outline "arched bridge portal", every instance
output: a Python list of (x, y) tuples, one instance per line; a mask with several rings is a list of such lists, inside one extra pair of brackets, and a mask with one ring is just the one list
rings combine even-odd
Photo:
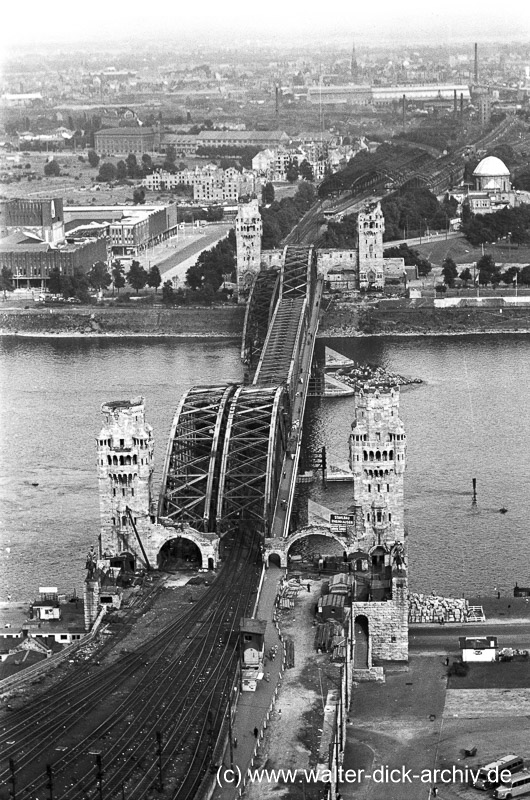
[(214, 530), (215, 512), (217, 501), (217, 484), (227, 420), (227, 407), (236, 390), (236, 385), (215, 387), (201, 386), (190, 389), (182, 398), (175, 415), (168, 442), (157, 516), (169, 519), (175, 523), (187, 523), (197, 530), (205, 532)]
[(238, 388), (231, 404), (223, 453), (218, 494), (217, 517), (217, 532), (221, 534), (239, 527), (243, 529), (248, 525), (266, 537), (270, 534), (291, 422), (291, 417), (289, 396), (284, 386), (272, 387), (252, 387)]

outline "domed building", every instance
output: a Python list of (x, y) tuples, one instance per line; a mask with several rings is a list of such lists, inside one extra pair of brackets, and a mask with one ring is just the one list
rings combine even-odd
[(477, 191), (496, 192), (511, 192), (510, 172), (504, 163), (498, 158), (494, 156), (488, 156), (481, 160), (473, 172), (473, 176), (475, 180), (475, 188)]

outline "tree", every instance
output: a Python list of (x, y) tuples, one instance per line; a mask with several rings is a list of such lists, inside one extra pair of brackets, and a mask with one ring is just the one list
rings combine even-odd
[(171, 305), (174, 303), (174, 292), (171, 280), (167, 280), (162, 287), (162, 301), (164, 304)]
[(102, 261), (97, 261), (92, 267), (87, 276), (90, 286), (97, 291), (108, 288), (112, 280), (112, 279), (108, 271), (106, 263)]
[(506, 284), (513, 284), (515, 281), (518, 274), (518, 268), (514, 266), (510, 266), (512, 267), (507, 268), (504, 273), (500, 276), (502, 281)]
[(498, 283), (498, 277), (500, 280), (500, 267), (496, 266), (494, 258), (491, 255), (487, 254), (477, 261), (477, 268), (479, 275), (479, 283), (482, 285), (486, 285), (489, 283)]
[(266, 205), (270, 204), (274, 202), (275, 194), (274, 186), (271, 182), (267, 182), (262, 188), (262, 204)]
[(133, 261), (126, 277), (129, 284), (135, 289), (137, 293), (147, 285), (148, 273), (140, 264), (137, 260), (133, 260)]
[(162, 281), (162, 280), (158, 266), (154, 265), (150, 268), (147, 278), (147, 283), (151, 288), (155, 288), (155, 295)]
[(90, 166), (94, 168), (98, 166), (100, 159), (99, 155), (93, 150), (89, 150), (87, 154), (88, 161), (90, 165)]
[(165, 164), (169, 164), (169, 165), (174, 167), (176, 160), (176, 149), (174, 145), (169, 144), (166, 148), (166, 153)]
[(152, 160), (151, 156), (148, 154), (143, 154), (142, 157), (142, 162), (144, 169), (144, 170), (151, 171), (153, 167)]
[(130, 153), (127, 157), (126, 161), (127, 173), (130, 178), (136, 178), (139, 173), (139, 168), (136, 157), (135, 153)]
[(123, 267), (120, 262), (116, 262), (113, 266), (112, 271), (113, 291), (114, 293), (114, 287), (117, 291), (119, 296), (119, 290), (124, 287), (126, 282)]
[(451, 257), (447, 257), (444, 261), (442, 267), (442, 272), (444, 279), (445, 283), (450, 287), (454, 287), (455, 280), (458, 275), (458, 270), (455, 262)]
[(522, 284), (526, 285), (530, 285), (530, 264), (523, 267), (520, 271), (518, 277), (518, 281)]
[(61, 172), (59, 163), (53, 159), (49, 161), (44, 165), (44, 172), (45, 176), (60, 176)]
[(87, 275), (80, 269), (76, 269), (72, 275), (66, 275), (62, 276), (61, 287), (61, 292), (64, 298), (75, 297), (83, 303), (89, 303), (90, 299), (89, 292), (89, 287)]
[(306, 181), (313, 182), (314, 178), (314, 173), (313, 168), (309, 162), (305, 158), (299, 166), (299, 172), (301, 177)]
[(12, 271), (7, 266), (3, 266), (1, 270), (0, 277), (0, 289), (3, 293), (4, 298), (5, 300), (7, 296), (7, 292), (11, 292), (14, 291)]
[(50, 271), (48, 278), (47, 285), (48, 291), (52, 294), (60, 294), (62, 291), (62, 275), (60, 269), (57, 267), (53, 267)]
[(286, 178), (288, 182), (295, 183), (298, 179), (299, 175), (299, 171), (297, 165), (291, 162), (286, 172)]
[(136, 205), (141, 204), (145, 204), (145, 199), (146, 199), (144, 187), (140, 187), (133, 190), (133, 203)]
[(119, 160), (116, 165), (116, 180), (123, 181), (127, 179), (128, 169), (127, 165), (124, 160)]
[(99, 172), (96, 180), (100, 182), (111, 182), (116, 180), (117, 171), (115, 165), (109, 162), (105, 162), (100, 165)]
[(468, 282), (472, 280), (472, 274), (469, 268), (465, 267), (461, 272), (459, 276), (462, 281), (464, 282), (465, 287), (467, 287), (468, 283)]

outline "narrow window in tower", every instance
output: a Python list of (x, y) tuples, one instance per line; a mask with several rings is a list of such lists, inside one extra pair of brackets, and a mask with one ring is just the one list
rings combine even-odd
[(368, 484), (368, 492), (371, 492), (371, 484)]
[(386, 491), (389, 492), (390, 492), (390, 487), (388, 483), (386, 485)]
[(388, 516), (389, 521), (390, 523), (392, 519), (391, 514), (390, 512)]

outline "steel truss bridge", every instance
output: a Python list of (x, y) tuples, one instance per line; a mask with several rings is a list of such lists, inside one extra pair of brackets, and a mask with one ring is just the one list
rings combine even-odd
[(168, 524), (186, 523), (200, 531), (224, 535), (232, 531), (252, 529), (265, 537), (288, 535), (300, 445), (303, 416), (319, 313), (322, 283), (317, 277), (314, 247), (285, 247), (281, 269), (258, 273), (248, 300), (241, 353), (247, 369), (245, 385), (195, 386), (183, 396), (176, 412), (168, 442), (158, 509), (158, 517)]

